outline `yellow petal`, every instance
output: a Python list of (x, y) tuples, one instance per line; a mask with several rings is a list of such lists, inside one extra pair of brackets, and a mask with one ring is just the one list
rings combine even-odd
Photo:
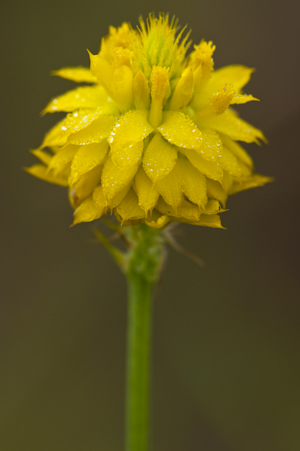
[(72, 185), (76, 183), (82, 175), (86, 173), (92, 169), (96, 166), (102, 163), (106, 155), (108, 148), (108, 144), (106, 140), (99, 143), (95, 143), (79, 147), (77, 152), (73, 159), (71, 167), (71, 171), (69, 180), (69, 184)]
[(223, 146), (222, 141), (218, 133), (213, 130), (203, 128), (199, 131), (201, 131), (202, 138), (202, 142), (200, 148), (195, 150), (199, 155), (206, 160), (218, 163), (220, 159), (222, 152)]
[(115, 165), (110, 157), (108, 157), (104, 165), (102, 176), (102, 183), (103, 191), (105, 198), (109, 201), (125, 187), (134, 177), (138, 169), (138, 164), (134, 165), (127, 169), (123, 170)]
[(90, 69), (83, 67), (67, 67), (59, 70), (53, 71), (52, 74), (53, 75), (80, 83), (82, 82), (91, 83), (96, 83), (97, 81), (96, 77), (91, 73)]
[(141, 158), (144, 146), (144, 141), (140, 141), (128, 147), (114, 147), (111, 151), (111, 157), (115, 165), (121, 168), (121, 169), (125, 169), (130, 167), (139, 162)]
[(232, 99), (230, 103), (231, 105), (236, 104), (244, 104), (250, 101), (258, 101), (260, 100), (256, 98), (251, 95), (243, 94), (235, 94)]
[(214, 180), (207, 178), (207, 195), (209, 198), (213, 198), (218, 200), (222, 203), (223, 207), (225, 207), (227, 199), (227, 195), (220, 183)]
[(85, 87), (80, 87), (74, 90), (70, 91), (65, 94), (51, 100), (45, 108), (42, 113), (43, 114), (56, 112), (61, 111), (67, 112), (71, 112), (75, 110), (83, 108), (90, 109), (96, 109), (108, 101), (108, 96), (105, 91), (103, 87), (99, 86)]
[(214, 93), (208, 104), (195, 115), (194, 119), (197, 124), (207, 120), (208, 119), (216, 117), (225, 112), (231, 103), (235, 93), (233, 88), (231, 86), (227, 85), (220, 90), (216, 93)]
[(48, 166), (50, 163), (53, 157), (47, 152), (43, 151), (39, 149), (35, 149), (37, 150), (31, 150), (31, 153), (36, 157), (44, 164)]
[(256, 187), (262, 186), (273, 181), (274, 180), (270, 177), (265, 176), (258, 174), (253, 174), (253, 176), (248, 178), (246, 178), (240, 182), (237, 182), (233, 183), (230, 189), (229, 194), (234, 194), (244, 190), (250, 189)]
[(222, 134), (221, 137), (223, 144), (242, 162), (251, 169), (253, 169), (254, 165), (252, 159), (244, 149), (236, 142), (231, 139), (227, 136)]
[(133, 85), (133, 95), (135, 107), (137, 109), (148, 109), (150, 105), (150, 91), (147, 78), (141, 70), (139, 70), (135, 76), (134, 78)]
[(223, 172), (223, 177), (221, 183), (221, 184), (224, 189), (226, 193), (228, 193), (232, 185), (233, 181), (233, 177), (225, 170)]
[(171, 172), (174, 167), (176, 163), (177, 157), (177, 149), (173, 146), (168, 143), (158, 132), (150, 142), (144, 154), (143, 161), (143, 167), (146, 173), (150, 179), (154, 182), (164, 177)]
[(123, 65), (120, 67), (116, 68), (113, 74), (112, 82), (111, 87), (113, 98), (118, 106), (123, 113), (128, 110), (132, 107), (133, 97), (133, 74), (131, 69), (127, 65)]
[(102, 214), (106, 208), (107, 204), (104, 196), (102, 186), (97, 186), (94, 190), (92, 196), (93, 200), (100, 210), (102, 216)]
[(213, 93), (220, 89), (226, 84), (231, 84), (234, 88), (237, 93), (247, 84), (250, 79), (252, 72), (253, 74), (254, 69), (241, 65), (230, 65), (219, 69), (213, 72), (210, 79), (208, 83), (208, 87)]
[(131, 110), (120, 118), (117, 122), (114, 128), (111, 133), (109, 140), (112, 149), (116, 147), (128, 147), (146, 138), (153, 130), (147, 119), (148, 113), (146, 110)]
[(147, 217), (144, 221), (147, 225), (153, 228), (159, 229), (163, 227), (170, 222), (170, 218), (169, 217), (165, 215), (161, 215), (158, 211), (154, 210), (151, 215)]
[(61, 134), (68, 136), (73, 133), (77, 132), (85, 128), (91, 124), (94, 120), (98, 118), (101, 113), (100, 107), (99, 109), (92, 111), (87, 109), (83, 109), (67, 115), (65, 119), (62, 121), (61, 130)]
[(74, 214), (74, 220), (72, 225), (75, 225), (82, 222), (89, 222), (99, 218), (102, 214), (101, 208), (97, 205), (92, 196), (89, 196), (88, 198), (83, 201), (75, 211)]
[(90, 67), (91, 73), (96, 77), (99, 82), (105, 89), (111, 98), (113, 98), (111, 87), (111, 83), (113, 75), (113, 67), (105, 59), (98, 55), (93, 55), (88, 51), (90, 59), (91, 66)]
[(166, 202), (176, 210), (181, 202), (182, 198), (182, 188), (183, 190), (182, 181), (182, 175), (180, 166), (177, 162), (172, 171), (162, 179), (158, 180), (155, 185), (157, 189)]
[(193, 72), (191, 68), (187, 67), (183, 72), (176, 86), (169, 105), (170, 110), (184, 110), (188, 104), (191, 98), (193, 92), (194, 82)]
[(121, 219), (121, 223), (128, 221), (134, 220), (141, 219), (145, 217), (145, 212), (139, 207), (138, 203), (138, 199), (132, 187), (119, 205), (116, 209), (115, 211), (117, 214)]
[(194, 150), (184, 149), (181, 148), (180, 151), (182, 153), (186, 156), (193, 166), (206, 176), (214, 180), (221, 181), (223, 176), (223, 171), (221, 167), (218, 162), (214, 163), (210, 161), (205, 160), (197, 154)]
[(156, 209), (163, 214), (168, 216), (174, 219), (175, 218), (177, 219), (184, 218), (185, 222), (195, 221), (199, 221), (200, 215), (200, 211), (198, 207), (187, 200), (183, 198), (181, 204), (175, 209), (171, 206), (166, 203), (161, 197), (157, 204)]
[(68, 142), (79, 145), (84, 145), (94, 143), (99, 143), (108, 137), (116, 121), (116, 117), (114, 115), (110, 115), (106, 116), (104, 115), (95, 120), (92, 124), (76, 133), (71, 134), (68, 138)]
[(196, 149), (200, 147), (201, 143), (201, 134), (199, 130), (196, 125), (192, 122), (190, 118), (184, 114), (180, 112), (170, 111), (166, 111), (163, 115), (163, 123), (158, 128), (158, 129), (167, 141), (180, 147), (191, 149)]
[(258, 140), (266, 141), (266, 140), (262, 132), (258, 129), (252, 126), (245, 121), (239, 118), (236, 113), (232, 109), (228, 109), (221, 115), (204, 121), (198, 124), (201, 127), (205, 127), (214, 129), (218, 132), (222, 133), (228, 136), (234, 140), (238, 140), (250, 143), (250, 142), (254, 142), (258, 143)]
[(117, 193), (109, 202), (109, 207), (111, 211), (119, 205), (125, 197), (131, 188), (132, 184), (130, 181), (129, 184), (128, 184)]
[(72, 145), (67, 145), (56, 153), (51, 160), (51, 161), (49, 165), (49, 170), (54, 169), (59, 171), (64, 169), (68, 163), (70, 163), (74, 157), (79, 148), (78, 146)]
[(153, 186), (153, 182), (150, 179), (146, 174), (142, 166), (141, 165), (135, 177), (134, 185), (138, 198), (138, 202), (140, 207), (147, 213), (150, 209), (151, 212), (156, 204), (159, 197), (159, 192), (155, 186)]
[(182, 174), (182, 182), (183, 190), (184, 194), (188, 197), (190, 201), (202, 208), (203, 208), (207, 202), (206, 187), (206, 177), (202, 174), (186, 159), (182, 158), (178, 158), (178, 162), (180, 166)]
[(220, 205), (218, 200), (214, 199), (209, 199), (205, 207), (205, 211), (203, 213), (207, 215), (213, 215), (226, 210), (221, 209)]
[(194, 224), (196, 225), (210, 227), (215, 228), (219, 228), (224, 229), (224, 228), (221, 224), (221, 220), (219, 215), (211, 215), (201, 214), (200, 219), (201, 220), (197, 223)]
[(96, 187), (96, 186), (100, 184), (101, 176), (103, 167), (102, 165), (98, 165), (88, 172), (82, 175), (78, 182), (75, 184), (73, 196), (78, 198), (79, 200), (83, 199), (91, 194)]
[(66, 143), (67, 138), (68, 137), (63, 135), (61, 128), (63, 126), (65, 119), (64, 119), (59, 122), (53, 127), (50, 130), (45, 136), (43, 141), (40, 147), (40, 149), (47, 147), (52, 147), (57, 146), (61, 147), (62, 146)]
[(237, 177), (241, 176), (242, 173), (241, 168), (237, 159), (230, 151), (227, 147), (223, 146), (223, 151), (220, 160), (220, 164), (225, 171), (226, 171), (231, 175)]
[(162, 111), (166, 100), (170, 94), (169, 72), (169, 68), (163, 67), (153, 66), (150, 80), (151, 86), (151, 105), (149, 119), (150, 124), (155, 128), (161, 124), (162, 118)]
[(40, 179), (50, 183), (65, 187), (69, 185), (68, 184), (67, 178), (60, 177), (56, 177), (52, 174), (48, 172), (48, 168), (45, 166), (41, 164), (37, 164), (32, 166), (28, 168), (24, 168), (25, 171), (34, 176)]

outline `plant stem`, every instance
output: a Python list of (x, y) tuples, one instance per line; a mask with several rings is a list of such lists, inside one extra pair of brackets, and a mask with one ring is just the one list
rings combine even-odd
[(149, 382), (151, 323), (152, 297), (152, 286), (158, 281), (162, 262), (163, 248), (163, 240), (157, 231), (143, 224), (131, 228), (130, 241), (132, 245), (127, 257), (127, 266), (125, 271), (128, 285), (128, 318), (127, 351), (127, 378), (126, 401), (126, 451), (149, 451)]
[(149, 418), (149, 388), (150, 344), (151, 302), (151, 293), (152, 283), (139, 276), (128, 277), (128, 330), (127, 341), (127, 385), (126, 440), (126, 451), (147, 451), (149, 448), (148, 428)]

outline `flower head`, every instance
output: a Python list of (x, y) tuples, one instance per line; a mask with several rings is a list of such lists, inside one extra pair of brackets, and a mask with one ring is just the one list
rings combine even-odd
[(47, 133), (42, 145), (33, 152), (43, 163), (27, 169), (29, 173), (49, 182), (68, 187), (70, 201), (74, 211), (74, 224), (93, 220), (112, 212), (123, 226), (143, 222), (152, 227), (160, 228), (172, 221), (215, 227), (221, 227), (219, 213), (224, 209), (228, 195), (267, 183), (271, 179), (254, 173), (252, 160), (238, 142), (258, 142), (265, 139), (261, 131), (239, 118), (231, 105), (258, 100), (240, 91), (250, 79), (253, 70), (241, 65), (234, 65), (214, 70), (213, 54), (216, 47), (210, 42), (201, 41), (187, 57), (190, 34), (179, 31), (175, 20), (169, 21), (168, 15), (161, 14), (157, 19), (151, 14), (146, 24), (141, 18), (139, 29), (133, 30), (127, 22), (118, 28), (110, 27), (108, 36), (102, 40), (99, 54), (90, 56), (90, 69), (81, 67), (60, 69), (53, 74), (78, 82), (90, 83), (53, 99), (44, 109), (44, 113), (62, 111), (70, 113)]

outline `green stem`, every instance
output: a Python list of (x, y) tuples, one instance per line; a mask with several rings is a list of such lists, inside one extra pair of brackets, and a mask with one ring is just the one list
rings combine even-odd
[(127, 398), (126, 427), (126, 451), (147, 451), (149, 448), (148, 426), (149, 420), (149, 386), (150, 336), (151, 308), (151, 293), (152, 283), (139, 276), (128, 277), (128, 304), (127, 369)]
[(131, 249), (127, 256), (127, 265), (125, 271), (128, 284), (128, 308), (127, 363), (126, 435), (126, 451), (149, 451), (149, 386), (151, 309), (152, 287), (158, 281), (162, 262), (163, 248), (163, 240), (157, 231), (143, 224), (132, 228), (130, 237)]

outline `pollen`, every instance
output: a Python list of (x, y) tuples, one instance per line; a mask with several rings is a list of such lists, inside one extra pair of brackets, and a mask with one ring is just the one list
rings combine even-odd
[(229, 195), (251, 188), (261, 186), (272, 180), (268, 177), (255, 173), (253, 162), (241, 143), (258, 143), (266, 140), (262, 132), (239, 117), (232, 106), (258, 99), (241, 91), (250, 79), (253, 69), (240, 65), (233, 65), (214, 70), (215, 44), (203, 40), (187, 54), (191, 46), (190, 33), (178, 26), (178, 21), (164, 14), (157, 16), (151, 14), (146, 21), (140, 19), (138, 28), (134, 30), (129, 23), (123, 23), (119, 28), (109, 27), (109, 34), (101, 40), (100, 51), (96, 54), (90, 53), (90, 68), (69, 67), (53, 72), (57, 76), (85, 84), (53, 99), (44, 109), (42, 113), (65, 112), (66, 116), (47, 133), (40, 147), (32, 152), (41, 162), (27, 169), (29, 173), (40, 179), (68, 188), (70, 203), (74, 211), (73, 224), (92, 221), (112, 213), (123, 226), (134, 225), (141, 222), (159, 230), (171, 222), (181, 222), (222, 229), (220, 215), (225, 209)]

